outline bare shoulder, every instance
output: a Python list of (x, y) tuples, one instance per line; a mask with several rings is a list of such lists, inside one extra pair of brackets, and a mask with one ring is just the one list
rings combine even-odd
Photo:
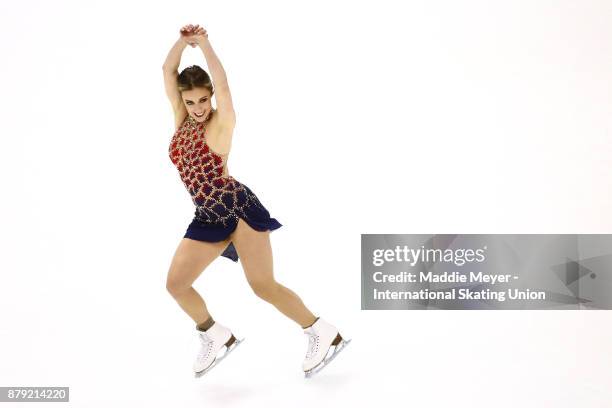
[(187, 117), (187, 112), (183, 105), (183, 108), (178, 110), (174, 112), (175, 124), (175, 131), (179, 129)]
[(206, 132), (206, 136), (207, 142), (212, 150), (219, 154), (225, 155), (230, 153), (233, 134), (234, 126), (221, 122), (216, 111), (211, 119)]

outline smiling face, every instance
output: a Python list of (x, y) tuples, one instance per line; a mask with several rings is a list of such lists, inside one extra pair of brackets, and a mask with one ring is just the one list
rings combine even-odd
[(211, 98), (211, 94), (208, 89), (201, 87), (195, 87), (190, 90), (186, 90), (181, 93), (184, 104), (189, 115), (197, 121), (202, 123), (208, 116), (212, 109)]

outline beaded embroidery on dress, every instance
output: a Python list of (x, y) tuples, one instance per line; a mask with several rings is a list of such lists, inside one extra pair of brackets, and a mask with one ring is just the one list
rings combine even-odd
[(250, 193), (241, 183), (228, 174), (227, 164), (228, 154), (224, 155), (217, 154), (211, 150), (206, 141), (206, 127), (204, 123), (198, 122), (188, 115), (183, 123), (175, 133), (169, 149), (170, 159), (178, 169), (181, 179), (191, 196), (196, 208), (196, 218), (202, 223), (221, 223), (226, 227), (230, 218), (237, 220), (239, 214), (244, 217), (244, 207), (253, 203), (261, 207), (261, 204), (255, 195)]
[[(258, 231), (273, 230), (282, 226), (276, 219), (270, 217), (269, 213), (249, 187), (229, 175), (227, 164), (228, 154), (222, 155), (214, 152), (206, 142), (207, 121), (199, 123), (188, 114), (173, 136), (168, 151), (170, 159), (177, 169), (181, 179), (196, 206), (194, 219), (185, 236), (208, 241), (220, 241), (232, 232), (240, 217)], [(232, 243), (222, 255), (236, 261), (238, 257)]]

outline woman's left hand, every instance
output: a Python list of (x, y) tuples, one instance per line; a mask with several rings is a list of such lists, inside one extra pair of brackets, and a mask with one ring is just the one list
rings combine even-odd
[(207, 39), (207, 34), (206, 30), (198, 25), (193, 25), (189, 24), (180, 29), (181, 37), (185, 42), (193, 47), (200, 44), (203, 40)]
[(199, 27), (197, 24), (196, 27), (192, 33), (192, 37), (193, 39), (198, 45), (202, 43), (209, 38), (206, 30), (202, 27)]

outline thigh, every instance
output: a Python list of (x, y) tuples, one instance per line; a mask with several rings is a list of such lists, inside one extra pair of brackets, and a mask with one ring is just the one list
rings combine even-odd
[(273, 262), (271, 245), (269, 235), (271, 231), (258, 231), (249, 226), (243, 219), (239, 218), (238, 224), (231, 237), (231, 239), (238, 254), (247, 279), (251, 286), (259, 284), (273, 281)]
[(195, 240), (188, 238), (183, 238), (179, 244), (172, 259), (168, 274), (168, 282), (179, 283), (183, 285), (190, 286), (210, 263), (220, 255), (230, 242), (229, 238), (223, 241), (217, 242), (207, 242)]

